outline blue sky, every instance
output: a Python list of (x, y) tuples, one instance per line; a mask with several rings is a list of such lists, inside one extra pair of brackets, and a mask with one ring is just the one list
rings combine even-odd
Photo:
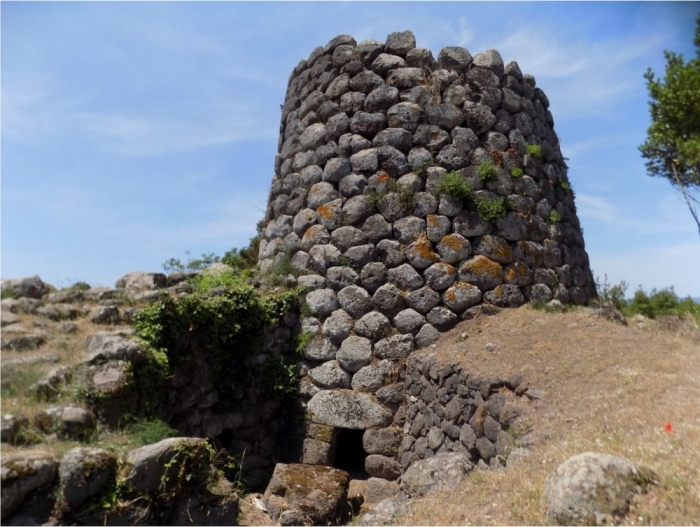
[(118, 277), (135, 270), (160, 271), (167, 258), (246, 246), (264, 212), (277, 146), (280, 113), (290, 72), (299, 61), (340, 33), (383, 41), (390, 32), (412, 29), (419, 45), (431, 49), (435, 57), (443, 46), (462, 45), (474, 55), (491, 47), (499, 50), (505, 61), (516, 60), (524, 73), (531, 73), (548, 96), (572, 184), (594, 274), (615, 283), (623, 279), (630, 283), (630, 294), (639, 283), (647, 289), (674, 286), (678, 294), (700, 296), (700, 239), (685, 205), (666, 180), (647, 177), (637, 146), (644, 141), (649, 121), (644, 73), (648, 67), (663, 75), (665, 48), (691, 57), (698, 3), (529, 3), (400, 3), (244, 3), (226, 2), (204, 3), (41, 3), (5, 2), (1, 3), (1, 220), (2, 278), (36, 275), (61, 288), (81, 279), (93, 285), (113, 286)]

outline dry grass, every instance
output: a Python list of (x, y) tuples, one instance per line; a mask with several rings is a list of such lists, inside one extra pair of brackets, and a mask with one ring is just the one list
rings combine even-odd
[[(485, 472), (475, 471), (457, 488), (413, 501), (409, 513), (398, 523), (412, 525), (541, 525), (544, 521), (543, 487), (547, 474), (570, 456), (587, 451), (595, 451), (617, 455), (654, 470), (659, 477), (659, 485), (636, 501), (625, 521), (626, 525), (697, 525), (700, 518), (700, 339), (697, 331), (672, 332), (653, 322), (647, 322), (645, 329), (616, 325), (583, 310), (565, 314), (547, 313), (524, 307), (460, 324), (437, 343), (436, 354), (442, 363), (458, 362), (474, 373), (503, 376), (521, 372), (529, 385), (546, 393), (542, 400), (528, 403), (527, 419), (537, 439), (528, 458), (506, 470)], [(489, 342), (496, 344), (496, 350), (488, 353), (483, 347)], [(665, 432), (665, 423), (672, 423), (673, 432)], [(459, 338), (466, 331), (467, 339)]]

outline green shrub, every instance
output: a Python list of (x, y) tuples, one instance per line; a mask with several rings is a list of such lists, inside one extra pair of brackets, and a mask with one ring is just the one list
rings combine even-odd
[(477, 175), (480, 181), (484, 182), (490, 180), (497, 178), (500, 172), (498, 167), (493, 160), (488, 159), (479, 163), (477, 167)]
[(428, 174), (427, 170), (431, 167), (435, 167), (440, 165), (436, 161), (432, 160), (425, 163), (412, 171), (412, 172), (422, 178), (426, 178)]
[(147, 445), (158, 442), (164, 439), (177, 435), (177, 431), (172, 428), (165, 422), (158, 418), (141, 419), (129, 425), (125, 430), (126, 433), (134, 444), (138, 447)]
[(621, 310), (626, 305), (625, 294), (629, 284), (623, 280), (619, 284), (613, 285), (609, 283), (607, 275), (604, 275), (604, 279), (601, 283), (599, 278), (596, 278), (596, 287), (598, 294), (598, 299), (602, 302), (606, 302), (610, 303), (615, 307)]
[(558, 211), (554, 210), (553, 209), (550, 213), (549, 218), (549, 222), (552, 223), (559, 223), (562, 219), (561, 215)]
[(479, 198), (476, 203), (479, 214), (483, 219), (490, 222), (494, 222), (499, 219), (505, 217), (507, 210), (505, 198), (501, 197), (492, 199), (483, 196), (480, 200)]
[(239, 287), (247, 284), (249, 274), (228, 270), (215, 273), (200, 274), (189, 280), (195, 292), (201, 293), (205, 293), (217, 287)]
[(566, 181), (561, 181), (560, 184), (560, 186), (563, 190), (567, 191), (571, 191), (571, 184)]
[(437, 190), (437, 194), (443, 193), (443, 192), (451, 195), (465, 202), (466, 202), (472, 199), (472, 192), (471, 185), (459, 174), (453, 171), (445, 173), (441, 180)]
[(526, 149), (526, 154), (535, 158), (539, 160), (542, 160), (543, 156), (542, 151), (540, 145), (533, 144), (529, 144)]
[(623, 308), (623, 312), (627, 315), (641, 314), (649, 318), (654, 318), (665, 315), (676, 315), (680, 316), (688, 314), (695, 317), (700, 316), (700, 304), (696, 303), (689, 296), (681, 300), (674, 291), (673, 287), (661, 289), (661, 290), (652, 289), (650, 293), (646, 293), (640, 286), (634, 294), (633, 298)]
[(512, 178), (516, 179), (522, 177), (523, 173), (524, 173), (522, 169), (517, 167), (511, 169), (510, 173)]

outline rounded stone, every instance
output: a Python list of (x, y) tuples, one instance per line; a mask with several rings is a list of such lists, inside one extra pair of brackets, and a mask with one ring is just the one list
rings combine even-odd
[(400, 312), (393, 318), (393, 322), (396, 328), (402, 333), (409, 333), (416, 332), (424, 325), (426, 321), (425, 317), (413, 309), (409, 308)]
[(336, 355), (336, 359), (343, 368), (352, 373), (356, 372), (371, 362), (372, 358), (372, 343), (369, 339), (359, 336), (351, 335), (344, 340), (339, 349)]
[(328, 267), (326, 274), (326, 278), (329, 286), (334, 289), (342, 289), (350, 285), (357, 285), (359, 281), (359, 276), (355, 270), (348, 266)]
[(435, 328), (431, 323), (427, 323), (419, 330), (415, 337), (415, 342), (416, 348), (423, 348), (428, 346), (438, 341), (441, 335), (439, 330)]
[(350, 334), (354, 325), (354, 320), (348, 313), (341, 309), (337, 309), (325, 320), (322, 331), (323, 335), (336, 344), (341, 344)]
[(346, 158), (334, 158), (329, 160), (328, 161), (323, 170), (323, 181), (334, 182), (339, 182), (344, 177), (351, 173), (350, 161)]
[(394, 364), (389, 360), (381, 360), (381, 361), (370, 364), (362, 368), (355, 373), (352, 378), (352, 389), (361, 392), (367, 392), (374, 393), (385, 385), (393, 383), (396, 372)]
[(338, 192), (332, 184), (328, 182), (319, 182), (312, 186), (307, 196), (307, 207), (311, 209), (315, 209), (319, 206), (329, 202), (338, 198)]
[(532, 281), (532, 272), (528, 266), (521, 262), (515, 262), (505, 268), (505, 274), (504, 279), (505, 283), (512, 284), (519, 286), (524, 286), (529, 285)]
[(440, 255), (434, 252), (431, 244), (427, 237), (421, 236), (414, 242), (408, 245), (405, 250), (405, 255), (409, 263), (416, 269), (424, 269), (440, 260)]
[(394, 236), (400, 243), (409, 244), (418, 239), (420, 235), (426, 231), (426, 221), (420, 218), (413, 216), (407, 216), (394, 221), (393, 228)]
[(346, 224), (351, 225), (356, 225), (370, 216), (375, 212), (373, 207), (369, 199), (366, 195), (358, 195), (350, 198), (343, 204), (342, 211), (342, 217)]
[(308, 374), (314, 384), (321, 388), (330, 389), (335, 389), (350, 388), (351, 384), (351, 375), (341, 367), (339, 363), (335, 360), (331, 360), (317, 367), (310, 370)]
[(432, 309), (439, 304), (441, 299), (439, 294), (434, 291), (429, 287), (423, 287), (410, 293), (405, 297), (406, 303), (410, 308), (414, 309), (420, 313), (425, 315)]
[(434, 308), (428, 313), (426, 317), (429, 323), (440, 331), (447, 331), (453, 327), (458, 321), (458, 316), (453, 312), (451, 310), (441, 306), (439, 306)]
[(480, 238), (474, 250), (475, 254), (482, 255), (496, 262), (503, 264), (511, 263), (513, 259), (512, 249), (506, 240), (498, 236), (487, 234)]
[(440, 242), (445, 235), (451, 230), (452, 222), (446, 216), (431, 214), (426, 215), (426, 233), (430, 241), (434, 243)]
[(530, 293), (530, 300), (534, 303), (543, 303), (547, 302), (551, 300), (553, 295), (551, 289), (547, 285), (543, 284), (536, 284), (531, 286)]
[(401, 102), (396, 104), (387, 110), (387, 123), (389, 128), (401, 128), (407, 130), (412, 133), (416, 131), (418, 125), (425, 121), (425, 117), (423, 109), (417, 104), (409, 102)]
[(310, 292), (306, 296), (306, 303), (314, 316), (323, 318), (329, 315), (338, 308), (338, 303), (336, 293), (331, 289), (323, 289)]
[(386, 283), (387, 269), (383, 263), (379, 262), (370, 262), (363, 267), (360, 274), (360, 280), (363, 287), (371, 294), (372, 294), (380, 287)]
[(459, 234), (451, 234), (443, 237), (437, 245), (437, 249), (443, 262), (450, 263), (456, 263), (465, 259), (471, 254), (471, 245), (469, 241)]
[(344, 310), (356, 319), (361, 317), (372, 310), (372, 305), (369, 293), (363, 288), (356, 285), (350, 285), (339, 291), (337, 297), (337, 301)]
[(392, 269), (389, 269), (387, 273), (387, 280), (402, 290), (414, 290), (423, 286), (424, 282), (423, 278), (420, 275), (411, 265), (406, 263)]
[(328, 339), (318, 335), (307, 344), (302, 351), (302, 358), (313, 361), (326, 361), (335, 359), (338, 347)]
[(443, 303), (454, 312), (459, 313), (477, 304), (481, 301), (482, 295), (481, 290), (476, 286), (469, 283), (461, 282), (456, 282), (454, 285), (447, 289), (443, 295)]
[(384, 239), (377, 243), (377, 253), (379, 258), (388, 268), (392, 268), (402, 264), (406, 261), (405, 257), (402, 250), (401, 245), (398, 241), (391, 239)]
[(501, 307), (516, 307), (522, 305), (525, 301), (525, 299), (517, 285), (509, 284), (503, 284), (495, 287), (497, 288), (484, 294), (484, 300), (489, 303)]
[(367, 184), (367, 177), (357, 174), (349, 174), (341, 179), (339, 183), (339, 189), (342, 196), (347, 198), (363, 194), (365, 188)]
[(458, 272), (460, 280), (476, 286), (482, 290), (488, 290), (492, 289), (503, 282), (503, 269), (501, 265), (481, 255), (477, 255), (463, 262), (459, 268)]
[(407, 357), (413, 349), (414, 345), (414, 340), (412, 335), (408, 334), (403, 334), (401, 335), (393, 335), (377, 342), (374, 348), (374, 355), (380, 359), (403, 359)]
[(378, 288), (372, 297), (372, 303), (375, 308), (390, 317), (393, 317), (405, 307), (405, 303), (404, 296), (398, 288), (392, 284), (385, 284)]
[(311, 258), (311, 265), (312, 269), (320, 273), (325, 273), (328, 268), (337, 265), (341, 255), (340, 251), (335, 246), (328, 244), (323, 244), (321, 245), (315, 245), (310, 248), (308, 252)]
[(450, 264), (442, 262), (439, 262), (432, 265), (424, 271), (423, 275), (426, 285), (433, 290), (440, 291), (446, 289), (452, 285), (456, 279), (457, 273), (456, 269)]
[(335, 199), (316, 208), (316, 221), (330, 231), (336, 229), (341, 224), (342, 214), (342, 199)]
[(370, 243), (377, 243), (381, 240), (390, 237), (392, 234), (392, 225), (380, 214), (375, 214), (366, 219), (363, 224), (362, 230)]
[(438, 54), (438, 62), (441, 68), (449, 70), (464, 71), (469, 67), (473, 60), (471, 55), (468, 50), (462, 47), (443, 47)]
[(355, 323), (355, 334), (366, 337), (374, 340), (378, 340), (382, 338), (391, 325), (389, 319), (384, 315), (376, 311), (373, 311), (363, 316), (363, 317)]
[(351, 247), (366, 244), (367, 238), (361, 230), (352, 226), (343, 226), (334, 230), (331, 235), (331, 242), (343, 252)]

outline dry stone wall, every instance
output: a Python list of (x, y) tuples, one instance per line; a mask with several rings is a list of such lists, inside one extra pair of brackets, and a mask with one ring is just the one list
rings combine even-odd
[[(436, 60), (428, 49), (418, 48), (410, 30), (389, 35), (384, 43), (369, 39), (358, 44), (351, 36), (339, 35), (297, 65), (291, 75), (282, 112), (279, 142), (259, 256), (262, 272), (293, 266), (300, 284), (308, 287), (306, 316), (302, 318), (302, 331), (315, 335), (303, 351), (302, 388), (313, 421), (327, 427), (365, 430), (403, 427), (403, 413), (397, 412), (403, 388), (402, 362), (414, 349), (433, 344), (442, 332), (485, 308), (518, 306), (529, 300), (585, 304), (596, 294), (565, 163), (561, 153), (548, 100), (531, 75), (523, 74), (515, 61), (505, 64), (497, 50), (488, 50), (475, 56), (461, 47), (443, 47)], [(321, 463), (317, 439), (311, 433), (306, 440), (315, 440), (312, 457)], [(395, 454), (389, 471), (393, 473), (400, 462)], [(331, 453), (332, 440), (323, 448)]]

